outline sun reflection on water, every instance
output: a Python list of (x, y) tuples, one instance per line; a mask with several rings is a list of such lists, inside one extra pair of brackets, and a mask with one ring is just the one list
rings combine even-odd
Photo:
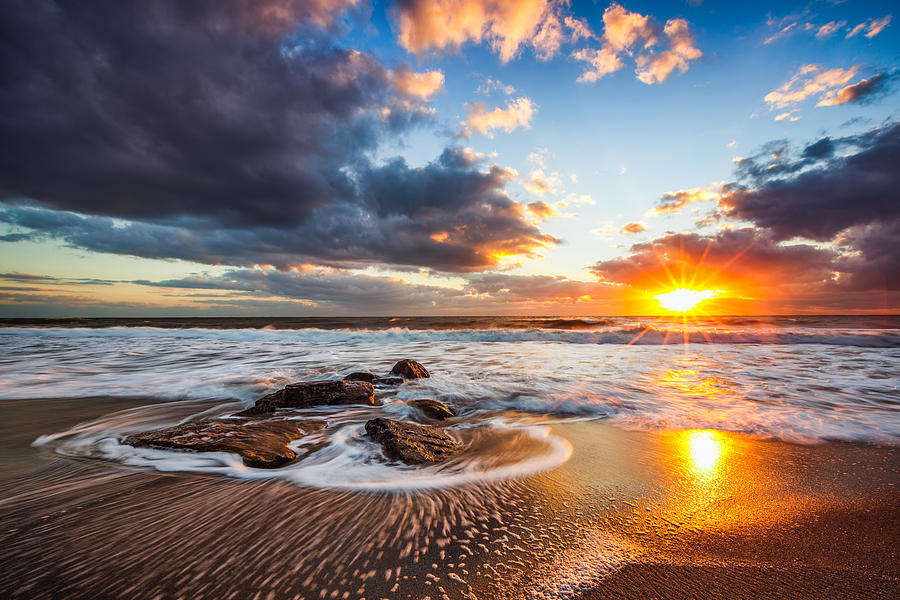
[(693, 369), (669, 369), (662, 376), (663, 384), (678, 391), (695, 396), (712, 396), (721, 392), (721, 384), (719, 380), (712, 376), (705, 377)]

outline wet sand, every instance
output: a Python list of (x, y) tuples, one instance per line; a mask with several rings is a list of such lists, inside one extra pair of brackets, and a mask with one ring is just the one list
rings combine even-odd
[(288, 483), (157, 472), (86, 458), (64, 457), (30, 445), (36, 437), (61, 431), (91, 418), (147, 402), (131, 399), (4, 401), (0, 432), (0, 596), (7, 598), (488, 598), (892, 598), (900, 585), (900, 493), (900, 461), (895, 448), (841, 443), (801, 446), (712, 431), (628, 432), (597, 422), (557, 423), (552, 428), (575, 446), (572, 458), (556, 470), (519, 480), (418, 493), (397, 494), (305, 489)]

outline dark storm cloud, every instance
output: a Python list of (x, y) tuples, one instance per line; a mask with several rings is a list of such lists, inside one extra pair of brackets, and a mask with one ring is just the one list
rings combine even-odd
[(304, 3), (199, 0), (195, 2), (110, 2), (30, 0), (7, 2), (0, 12), (0, 59), (5, 81), (0, 96), (0, 133), (4, 141), (0, 162), (0, 189), (6, 198), (25, 197), (54, 208), (127, 218), (160, 218), (188, 214), (252, 223), (292, 223), (304, 218), (312, 208), (351, 194), (352, 184), (340, 170), (347, 158), (375, 145), (373, 125), (355, 120), (358, 110), (387, 102), (387, 71), (369, 56), (333, 47), (327, 39), (300, 28), (296, 40), (284, 36), (299, 26), (291, 17), (324, 18), (320, 10), (300, 11)]
[(835, 268), (845, 276), (841, 281), (841, 288), (859, 290), (900, 290), (900, 227), (900, 218), (886, 223), (876, 222), (863, 226), (851, 228), (836, 241), (852, 251), (836, 260)]
[(0, 207), (0, 222), (31, 230), (33, 237), (58, 239), (76, 248), (148, 258), (174, 258), (213, 264), (244, 266), (267, 264), (283, 269), (306, 261), (352, 267), (379, 263), (425, 266), (447, 271), (472, 271), (494, 266), (502, 254), (527, 254), (559, 240), (541, 232), (524, 217), (522, 207), (508, 198), (503, 189), (511, 174), (496, 165), (484, 171), (475, 168), (469, 155), (459, 150), (448, 150), (436, 161), (422, 168), (409, 168), (401, 159), (359, 172), (364, 192), (357, 204), (345, 203), (314, 210), (312, 218), (289, 229), (259, 225), (230, 230), (212, 227), (205, 220), (183, 219), (176, 225), (139, 222), (122, 223), (110, 218), (21, 206)]
[(772, 233), (777, 240), (799, 237), (821, 241), (831, 240), (838, 233), (850, 227), (900, 218), (900, 124), (892, 124), (863, 135), (850, 138), (826, 139), (807, 147), (799, 158), (792, 158), (784, 145), (741, 161), (738, 172), (742, 179), (724, 187), (719, 204), (726, 216), (746, 220)]
[(146, 3), (37, 0), (5, 3), (0, 10), (0, 66), (5, 80), (0, 92), (0, 201), (0, 221), (20, 229), (5, 233), (1, 241), (57, 239), (78, 248), (151, 258), (178, 258), (214, 264), (287, 266), (303, 262), (349, 265), (382, 262), (464, 272), (494, 266), (502, 254), (529, 254), (558, 240), (540, 232), (503, 192), (510, 175), (504, 168), (483, 166), (462, 150), (451, 148), (425, 168), (412, 168), (400, 159), (374, 166), (370, 159), (384, 139), (431, 120), (426, 98), (411, 98), (396, 86), (395, 75), (370, 55), (338, 47), (331, 24), (350, 0), (284, 1), (208, 0)]

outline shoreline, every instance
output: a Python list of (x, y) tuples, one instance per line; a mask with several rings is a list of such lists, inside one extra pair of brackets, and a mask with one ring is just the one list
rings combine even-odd
[(517, 480), (406, 494), (305, 489), (285, 482), (257, 482), (217, 476), (154, 472), (91, 459), (64, 457), (30, 447), (32, 440), (113, 410), (142, 405), (142, 399), (17, 400), (15, 414), (3, 426), (4, 475), (0, 485), (0, 518), (3, 522), (0, 596), (15, 598), (251, 597), (258, 591), (279, 598), (347, 597), (352, 598), (615, 598), (636, 597), (709, 598), (778, 597), (889, 597), (900, 579), (897, 549), (900, 472), (896, 447), (842, 442), (805, 446), (707, 430), (656, 432), (626, 431), (595, 420), (554, 424), (552, 429), (576, 448), (570, 461), (551, 471)]

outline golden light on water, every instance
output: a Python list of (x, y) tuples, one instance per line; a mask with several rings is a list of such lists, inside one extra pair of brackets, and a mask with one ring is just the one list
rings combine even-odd
[(654, 296), (663, 308), (675, 312), (688, 312), (697, 306), (700, 302), (717, 296), (720, 292), (712, 290), (695, 290), (683, 288), (679, 288), (672, 291)]

